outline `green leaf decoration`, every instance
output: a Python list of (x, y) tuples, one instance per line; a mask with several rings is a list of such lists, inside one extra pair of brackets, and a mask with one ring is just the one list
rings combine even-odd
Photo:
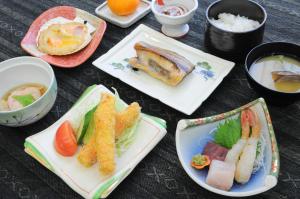
[(13, 96), (13, 98), (25, 107), (31, 104), (35, 101), (32, 95), (28, 94), (29, 95), (19, 95)]
[(219, 124), (217, 128), (217, 130), (214, 137), (215, 141), (215, 143), (220, 145), (226, 148), (231, 149), (234, 144), (240, 139), (241, 135), (241, 128), (240, 119), (239, 117), (236, 119), (232, 119), (224, 120), (226, 121), (222, 124)]
[(212, 68), (212, 66), (207, 62), (198, 62), (197, 64), (198, 66), (208, 70), (211, 70)]

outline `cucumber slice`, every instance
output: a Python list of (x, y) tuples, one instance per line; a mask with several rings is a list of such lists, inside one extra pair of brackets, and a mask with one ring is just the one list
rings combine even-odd
[(95, 124), (94, 119), (91, 119), (89, 124), (88, 127), (88, 128), (83, 138), (83, 144), (87, 144), (94, 133), (95, 131)]
[(95, 111), (97, 107), (96, 105), (95, 107), (86, 113), (80, 123), (79, 130), (78, 128), (77, 135), (77, 142), (78, 144), (82, 144), (82, 142), (84, 138), (90, 123), (90, 121), (93, 121), (93, 118), (92, 120)]

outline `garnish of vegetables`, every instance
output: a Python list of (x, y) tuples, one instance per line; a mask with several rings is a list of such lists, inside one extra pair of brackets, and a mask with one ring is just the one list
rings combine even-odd
[(57, 152), (63, 156), (72, 156), (76, 153), (77, 149), (77, 143), (74, 131), (69, 121), (64, 121), (58, 129), (55, 136), (54, 145)]
[(191, 166), (197, 169), (202, 169), (207, 166), (210, 165), (210, 161), (211, 163), (209, 156), (205, 155), (198, 154), (194, 156), (193, 156), (191, 164)]
[(16, 95), (12, 97), (17, 101), (24, 107), (25, 107), (31, 104), (35, 101), (32, 95), (28, 94), (29, 95)]
[(219, 124), (216, 131), (214, 138), (215, 143), (220, 145), (226, 148), (231, 149), (234, 144), (241, 138), (241, 128), (240, 119), (239, 117), (236, 119), (232, 119), (224, 120), (226, 121), (222, 124)]

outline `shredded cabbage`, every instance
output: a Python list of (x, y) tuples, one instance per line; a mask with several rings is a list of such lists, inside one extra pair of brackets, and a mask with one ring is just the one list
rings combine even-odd
[[(136, 137), (136, 130), (138, 126), (140, 119), (138, 119), (134, 125), (134, 126), (130, 128), (125, 130), (125, 132), (120, 136), (116, 142), (116, 147), (117, 155), (120, 156), (126, 151), (135, 139)], [(116, 109), (117, 111), (121, 111), (125, 109), (127, 106), (125, 102), (121, 100), (117, 91), (114, 87), (113, 90), (115, 91), (116, 105)]]
[(265, 137), (264, 139), (263, 133), (261, 133), (260, 138), (257, 145), (256, 156), (256, 158), (254, 162), (254, 165), (252, 173), (253, 173), (257, 172), (260, 168), (264, 166), (264, 152), (266, 144)]

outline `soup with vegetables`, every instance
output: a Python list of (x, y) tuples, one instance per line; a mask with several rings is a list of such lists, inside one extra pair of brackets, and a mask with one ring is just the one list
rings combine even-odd
[(47, 88), (43, 85), (35, 83), (30, 83), (26, 84), (23, 84), (16, 87), (10, 90), (1, 98), (0, 105), (0, 111), (12, 111), (20, 109), (30, 105), (31, 104), (37, 100), (46, 92)]
[(300, 92), (300, 61), (295, 58), (290, 57), (285, 55), (271, 55), (273, 56), (268, 56), (260, 59), (253, 63), (249, 70), (251, 76), (258, 82), (268, 88), (274, 90), (282, 92), (293, 93)]

